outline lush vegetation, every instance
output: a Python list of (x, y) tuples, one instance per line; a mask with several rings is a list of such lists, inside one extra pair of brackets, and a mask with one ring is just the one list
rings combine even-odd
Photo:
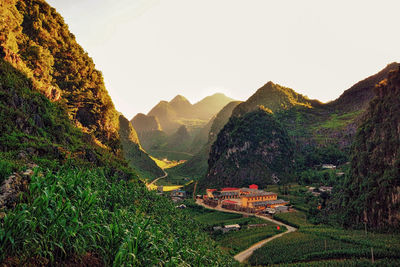
[(341, 230), (330, 228), (312, 226), (314, 227), (301, 227), (299, 231), (286, 235), (267, 244), (252, 255), (249, 260), (250, 265), (262, 265), (288, 263), (307, 261), (316, 261), (334, 259), (358, 259), (363, 258), (367, 259), (371, 258), (371, 247), (373, 251), (375, 259), (389, 258), (398, 261), (400, 258), (398, 238), (391, 235), (374, 235), (366, 236), (361, 232)]
[(16, 70), (7, 62), (1, 59), (0, 64), (0, 116), (2, 123), (0, 127), (0, 141), (1, 147), (0, 158), (4, 159), (0, 162), (1, 181), (13, 171), (18, 170), (23, 164), (34, 162), (40, 166), (56, 170), (60, 165), (67, 164), (82, 166), (102, 166), (106, 164), (115, 171), (122, 170), (126, 173), (130, 172), (122, 158), (114, 156), (108, 150), (98, 146), (95, 138), (80, 131), (72, 125), (64, 109), (60, 104), (51, 102), (44, 96), (34, 90), (32, 84), (25, 75)]
[(38, 168), (29, 186), (29, 190), (23, 197), (24, 201), (6, 215), (0, 222), (0, 260), (16, 257), (21, 265), (35, 259), (44, 264), (58, 265), (75, 255), (80, 256), (89, 251), (99, 257), (109, 266), (145, 266), (161, 264), (165, 266), (188, 265), (210, 265), (233, 264), (230, 259), (221, 255), (206, 235), (200, 233), (195, 222), (174, 207), (172, 203), (156, 195), (134, 181), (126, 181), (115, 175), (110, 175), (108, 168), (89, 170), (65, 168), (54, 174)]
[[(90, 141), (119, 157), (123, 157), (120, 132), (120, 114), (116, 111), (109, 95), (105, 88), (101, 72), (95, 69), (93, 61), (76, 41), (74, 35), (68, 31), (68, 27), (61, 16), (43, 0), (30, 0), (26, 1), (10, 0), (1, 2), (0, 19), (4, 22), (0, 26), (0, 56), (25, 76), (30, 79), (31, 87), (44, 95), (53, 102), (57, 102), (62, 108), (65, 115), (73, 124), (90, 137)], [(141, 151), (139, 141), (136, 134), (131, 128), (131, 138), (124, 143), (125, 147), (129, 147), (129, 152), (123, 155), (128, 156), (130, 166), (144, 171), (143, 176), (156, 176), (160, 171), (154, 163)], [(45, 118), (42, 118), (38, 111), (34, 110), (37, 129), (41, 127)], [(60, 128), (55, 131), (62, 136), (62, 129)], [(20, 111), (26, 114), (26, 109)], [(19, 108), (18, 102), (14, 107)], [(143, 172), (138, 172), (141, 176)]]
[(217, 139), (211, 149), (209, 160), (209, 167), (207, 177), (201, 182), (207, 186), (247, 186), (253, 183), (263, 186), (267, 184), (276, 183), (280, 181), (288, 181), (292, 167), (292, 163), (294, 147), (286, 131), (276, 119), (272, 113), (266, 109), (260, 108), (259, 110), (248, 113), (242, 117), (232, 117), (219, 134)]
[(351, 170), (342, 188), (337, 195), (336, 201), (332, 203), (336, 220), (343, 225), (350, 226), (357, 224), (367, 223), (370, 227), (379, 228), (391, 228), (398, 229), (400, 225), (399, 215), (400, 195), (399, 189), (400, 185), (400, 133), (398, 129), (400, 122), (400, 98), (400, 69), (391, 73), (388, 79), (381, 82), (376, 89), (377, 97), (371, 102), (363, 121), (357, 133), (352, 151)]

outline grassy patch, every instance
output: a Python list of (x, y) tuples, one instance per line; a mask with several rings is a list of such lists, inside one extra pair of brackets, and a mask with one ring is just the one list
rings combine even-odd
[(335, 114), (331, 114), (329, 118), (325, 121), (319, 125), (315, 126), (315, 129), (321, 128), (330, 129), (337, 129), (345, 127), (347, 125), (353, 121), (356, 117), (362, 113), (362, 111), (361, 110), (353, 112), (342, 114), (343, 115)]
[(312, 226), (312, 224), (307, 221), (306, 217), (306, 213), (299, 211), (295, 212), (279, 213), (274, 215), (274, 219), (276, 219), (294, 227), (299, 228), (305, 226)]

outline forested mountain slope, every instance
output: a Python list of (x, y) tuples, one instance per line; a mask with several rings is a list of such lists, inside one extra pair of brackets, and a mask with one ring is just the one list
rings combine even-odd
[[(294, 167), (296, 171), (301, 171), (323, 163), (342, 164), (349, 160), (348, 153), (363, 113), (372, 97), (373, 89), (376, 83), (388, 75), (388, 73), (400, 64), (392, 63), (377, 74), (369, 77), (347, 90), (335, 101), (325, 104), (315, 100), (310, 100), (291, 89), (269, 82), (260, 89), (246, 101), (240, 104), (234, 109), (230, 120), (234, 121), (259, 108), (266, 108), (272, 110), (275, 118), (287, 132), (294, 146)], [(228, 152), (220, 151), (224, 148), (214, 148), (220, 153), (214, 153), (214, 156), (209, 158), (209, 169), (205, 183), (211, 185), (220, 183), (216, 181), (212, 183), (211, 179), (222, 179), (221, 177), (212, 173), (214, 164), (221, 159), (218, 157)], [(263, 132), (256, 123), (247, 125), (249, 132)], [(234, 135), (236, 128), (232, 128), (230, 132), (225, 132), (226, 136)], [(266, 181), (271, 181), (271, 177), (264, 176)], [(233, 174), (231, 183), (237, 180)], [(263, 162), (252, 162), (261, 166)], [(251, 167), (246, 170), (250, 173)], [(239, 185), (230, 184), (234, 187)], [(265, 167), (266, 172), (269, 167)]]
[[(19, 1), (15, 0), (1, 1), (0, 17), (3, 22), (0, 26), (0, 56), (31, 79), (34, 88), (52, 101), (57, 102), (67, 111), (70, 120), (85, 133), (90, 134), (98, 145), (110, 151), (119, 157), (123, 156), (119, 133), (119, 114), (115, 109), (110, 97), (105, 88), (101, 72), (95, 69), (93, 61), (76, 41), (74, 35), (70, 32), (62, 17), (44, 1), (38, 0)], [(154, 165), (150, 165), (151, 172), (160, 173), (159, 168)], [(139, 139), (131, 140), (139, 147)], [(130, 158), (129, 162), (134, 162), (136, 158)]]
[[(374, 91), (376, 96), (371, 102), (366, 112), (363, 117), (362, 122), (357, 132), (352, 150), (351, 169), (350, 174), (345, 182), (342, 193), (340, 191), (341, 205), (338, 209), (340, 213), (344, 212), (345, 215), (344, 220), (348, 225), (366, 222), (370, 226), (376, 228), (384, 228), (389, 227), (398, 228), (400, 224), (400, 212), (399, 208), (400, 204), (400, 67), (397, 70), (390, 73), (388, 78), (380, 82)], [(343, 210), (341, 207), (347, 207)]]

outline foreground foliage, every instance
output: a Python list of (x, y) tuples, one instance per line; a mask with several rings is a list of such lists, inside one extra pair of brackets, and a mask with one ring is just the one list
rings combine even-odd
[(137, 265), (148, 266), (161, 264), (165, 266), (188, 265), (219, 266), (233, 264), (232, 260), (221, 254), (206, 234), (200, 233), (194, 222), (174, 207), (172, 203), (163, 199), (136, 182), (128, 182), (115, 176), (108, 176), (106, 169), (83, 170), (66, 168), (55, 174), (41, 170), (36, 170), (29, 187), (29, 191), (23, 197), (24, 201), (6, 215), (0, 222), (0, 260), (10, 257), (18, 257), (22, 263), (33, 258), (39, 259), (44, 263), (59, 264), (74, 255), (80, 256), (87, 252), (91, 252), (103, 259), (106, 265), (121, 266), (130, 266)]

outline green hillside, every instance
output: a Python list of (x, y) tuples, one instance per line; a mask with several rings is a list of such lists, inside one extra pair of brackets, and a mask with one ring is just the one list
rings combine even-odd
[[(294, 145), (294, 169), (298, 174), (291, 177), (293, 181), (308, 169), (326, 163), (341, 165), (349, 160), (349, 151), (364, 111), (373, 97), (373, 91), (376, 83), (385, 77), (388, 73), (400, 64), (392, 63), (378, 73), (367, 78), (345, 91), (340, 98), (327, 104), (323, 104), (315, 100), (310, 100), (290, 89), (270, 82), (258, 90), (246, 101), (240, 104), (233, 110), (231, 119), (244, 116), (252, 111), (261, 107), (270, 109), (274, 112), (274, 116), (284, 128)], [(249, 124), (248, 132), (261, 131), (256, 124)], [(226, 148), (223, 144), (221, 148), (216, 148), (223, 156)], [(251, 172), (253, 168), (244, 166), (242, 172)], [(214, 177), (212, 169), (206, 175)], [(211, 164), (219, 159), (215, 158)], [(234, 134), (233, 131), (226, 134)], [(216, 176), (215, 179), (223, 179)], [(257, 164), (263, 165), (262, 161)]]
[(250, 184), (255, 183), (263, 186), (280, 181), (287, 181), (292, 170), (293, 153), (294, 147), (286, 131), (274, 117), (271, 111), (266, 109), (261, 109), (251, 112), (241, 117), (232, 117), (222, 130), (219, 132), (218, 137), (211, 148), (208, 162), (209, 164), (207, 176), (201, 182), (200, 184), (215, 187), (233, 186), (236, 187), (247, 186)]
[(319, 102), (315, 100), (311, 100), (289, 88), (281, 86), (270, 81), (262, 87), (257, 90), (249, 99), (239, 105), (233, 112), (233, 116), (241, 116), (249, 112), (257, 109), (261, 105), (268, 108), (274, 112), (282, 110), (286, 110), (296, 106), (301, 106), (305, 107), (310, 108), (315, 105), (319, 105)]
[[(93, 61), (76, 41), (74, 35), (69, 32), (68, 27), (58, 13), (44, 1), (38, 0), (31, 0), (27, 1), (9, 1), (2, 3), (0, 17), (5, 23), (0, 24), (0, 54), (4, 59), (31, 79), (33, 87), (52, 101), (60, 103), (67, 112), (70, 120), (83, 132), (91, 135), (97, 144), (119, 156), (123, 156), (119, 133), (120, 126), (119, 118), (120, 114), (116, 111), (109, 95), (105, 88), (101, 72), (95, 69)], [(148, 160), (150, 166), (144, 166), (154, 176), (160, 172), (159, 168)], [(141, 153), (138, 148), (132, 147), (140, 147), (137, 137), (130, 149), (137, 149), (136, 153)], [(135, 163), (135, 157), (128, 160), (137, 167), (143, 163), (142, 158)]]

